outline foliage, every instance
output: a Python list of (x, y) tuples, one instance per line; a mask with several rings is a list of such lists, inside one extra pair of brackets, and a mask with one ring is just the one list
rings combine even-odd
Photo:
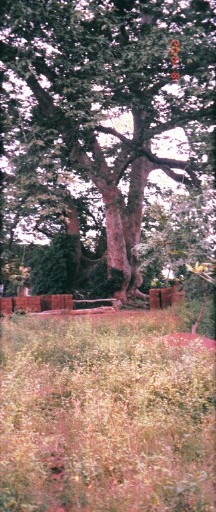
[(5, 261), (2, 271), (2, 281), (4, 285), (4, 296), (12, 296), (17, 295), (21, 286), (28, 286), (30, 282), (30, 268), (24, 265), (20, 260), (19, 256), (12, 256), (7, 263)]
[[(198, 297), (186, 302), (179, 305), (177, 313), (180, 319), (180, 331), (187, 331), (191, 332), (191, 327), (195, 324), (203, 303), (202, 297)], [(216, 335), (215, 312), (215, 301), (213, 296), (205, 299), (205, 306), (203, 314), (199, 325), (198, 326), (197, 333), (213, 339), (215, 339)]]
[(152, 261), (144, 268), (142, 270), (143, 283), (139, 290), (143, 292), (144, 293), (148, 293), (149, 289), (156, 288), (161, 288), (166, 287), (167, 283), (162, 273), (163, 265), (162, 261), (160, 261), (157, 259), (152, 258)]
[(71, 235), (59, 234), (54, 238), (49, 246), (42, 246), (37, 248), (29, 258), (29, 263), (31, 267), (30, 277), (31, 281), (32, 293), (33, 295), (63, 293), (71, 293), (73, 285), (73, 275), (75, 262), (73, 259), (73, 255), (76, 249), (76, 235)]
[[(5, 231), (10, 232), (12, 240), (17, 227), (25, 220), (25, 230), (38, 228), (52, 235), (62, 230), (64, 209), (67, 192), (74, 198), (73, 180), (75, 176), (80, 186), (79, 195), (85, 213), (81, 214), (82, 207), (77, 205), (85, 238), (88, 233), (89, 216), (93, 219), (96, 234), (100, 231), (103, 212), (95, 215), (98, 192), (102, 193), (112, 183), (120, 191), (122, 183), (130, 186), (134, 179), (133, 164), (145, 156), (145, 183), (148, 177), (148, 168), (159, 169), (175, 180), (188, 186), (200, 184), (198, 178), (209, 171), (209, 163), (202, 160), (208, 149), (206, 143), (212, 122), (213, 67), (214, 63), (213, 8), (210, 3), (192, 1), (187, 4), (162, 0), (147, 3), (142, 1), (109, 1), (93, 0), (85, 4), (75, 1), (69, 2), (16, 0), (6, 2), (2, 9), (2, 32), (3, 66), (5, 71), (3, 105), (5, 113), (4, 142), (8, 159), (5, 165), (5, 180), (6, 212)], [(154, 153), (148, 152), (151, 140), (155, 144), (163, 141), (167, 133), (175, 127), (182, 127), (187, 135), (191, 151), (188, 164), (170, 159), (161, 159)], [(174, 85), (171, 80), (172, 68), (170, 50), (171, 41), (175, 36), (179, 39), (181, 60), (178, 67), (180, 78)], [(121, 197), (123, 206), (121, 213), (130, 220), (137, 205), (136, 197), (124, 190)], [(121, 122), (124, 113), (139, 120), (137, 132), (133, 134), (131, 125), (118, 131), (113, 128), (110, 118)], [(82, 191), (83, 186), (92, 191), (91, 205), (89, 209), (89, 200)], [(142, 197), (138, 185), (135, 195)], [(183, 173), (176, 173), (174, 169), (183, 169)], [(100, 139), (108, 134), (107, 141)]]
[(87, 290), (92, 298), (98, 298), (96, 297), (104, 298), (108, 298), (112, 297), (114, 291), (121, 289), (122, 279), (122, 272), (115, 269), (111, 269), (110, 276), (108, 274), (107, 262), (105, 258), (102, 258), (100, 261), (94, 264), (88, 275), (88, 280), (89, 284), (88, 285)]
[(90, 512), (130, 512), (137, 509), (146, 512), (175, 512), (182, 510), (212, 512), (214, 507), (214, 361), (209, 350), (199, 350), (199, 343), (186, 347), (170, 347), (162, 339), (162, 335), (176, 330), (177, 326), (175, 312), (170, 310), (121, 317), (116, 314), (115, 320), (101, 317), (93, 322), (83, 319), (54, 321), (29, 317), (4, 320), (2, 388), (4, 392), (1, 414), (2, 423), (1, 440), (1, 511), (46, 511), (64, 507), (73, 512), (85, 508)]
[(186, 265), (187, 269), (192, 272), (196, 274), (202, 278), (206, 281), (211, 284), (216, 284), (214, 279), (215, 275), (216, 267), (216, 263), (212, 261), (213, 262), (206, 262), (202, 263), (196, 262), (195, 267), (193, 267), (190, 265)]
[(143, 241), (139, 247), (140, 258), (144, 269), (151, 263), (157, 266), (159, 261), (168, 272), (168, 271), (176, 277), (184, 276), (189, 277), (189, 271), (197, 261), (205, 261), (213, 256), (214, 246), (214, 217), (212, 213), (212, 209), (214, 204), (213, 191), (207, 184), (201, 193), (181, 194), (169, 194), (164, 194), (164, 202), (160, 206), (155, 203), (148, 207), (151, 226), (150, 230), (143, 229)]

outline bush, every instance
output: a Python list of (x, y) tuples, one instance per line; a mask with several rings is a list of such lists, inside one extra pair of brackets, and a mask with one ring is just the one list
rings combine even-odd
[[(178, 315), (180, 318), (180, 330), (190, 332), (193, 324), (195, 324), (200, 311), (203, 304), (203, 301), (196, 299), (194, 299), (187, 302), (178, 305)], [(215, 327), (215, 304), (213, 298), (208, 298), (206, 302), (206, 306), (203, 313), (200, 323), (197, 329), (197, 333), (205, 336), (211, 338), (215, 339), (216, 332)]]
[(92, 298), (109, 298), (113, 296), (113, 293), (121, 288), (123, 277), (123, 273), (117, 269), (110, 269), (110, 275), (108, 279), (108, 273), (107, 262), (105, 259), (101, 259), (89, 272), (89, 279), (88, 290)]
[(29, 263), (31, 267), (31, 272), (30, 276), (32, 288), (32, 294), (38, 295), (42, 294), (56, 294), (71, 293), (76, 275), (76, 255), (77, 235), (70, 235), (60, 234), (54, 238), (50, 246), (39, 247), (35, 249), (32, 255), (29, 259)]

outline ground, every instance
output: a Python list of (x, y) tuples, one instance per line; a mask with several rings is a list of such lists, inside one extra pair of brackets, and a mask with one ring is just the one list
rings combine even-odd
[(3, 449), (3, 472), (7, 477), (3, 487), (4, 499), (0, 512), (82, 512), (174, 512), (183, 510), (193, 512), (212, 512), (212, 475), (213, 459), (212, 432), (214, 420), (212, 390), (213, 355), (216, 342), (202, 336), (179, 332), (180, 327), (179, 318), (174, 309), (149, 311), (107, 311), (102, 314), (88, 313), (82, 316), (57, 312), (32, 315), (15, 315), (10, 319), (3, 319), (3, 347), (6, 357), (2, 373), (4, 395), (2, 411), (3, 424), (1, 445)]

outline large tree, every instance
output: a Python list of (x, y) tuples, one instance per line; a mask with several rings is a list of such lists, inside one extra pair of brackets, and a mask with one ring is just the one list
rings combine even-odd
[[(193, 133), (205, 134), (212, 123), (213, 56), (212, 5), (206, 1), (170, 2), (166, 0), (145, 1), (95, 0), (87, 2), (63, 0), (17, 0), (5, 2), (2, 15), (3, 23), (2, 38), (3, 58), (7, 81), (13, 81), (12, 90), (7, 89), (6, 110), (14, 108), (17, 113), (15, 138), (20, 135), (24, 140), (28, 171), (33, 176), (47, 171), (51, 157), (61, 163), (62, 169), (81, 177), (86, 182), (93, 184), (93, 189), (100, 193), (104, 207), (106, 224), (108, 279), (119, 281), (114, 295), (124, 301), (130, 296), (140, 295), (139, 288), (142, 281), (138, 268), (138, 259), (134, 248), (140, 241), (144, 191), (153, 170), (158, 169), (177, 182), (189, 187), (199, 187), (201, 176), (205, 169), (205, 163), (201, 160), (196, 162), (193, 151), (187, 162), (183, 160), (157, 157), (153, 142), (162, 140), (167, 131), (182, 126), (190, 139), (194, 140)], [(62, 198), (65, 203), (64, 218), (68, 234), (77, 236), (77, 269), (81, 255), (80, 232), (80, 220), (74, 199), (63, 193)], [(124, 113), (131, 114), (133, 128), (128, 127), (128, 132), (113, 127), (112, 119)], [(20, 89), (24, 82), (31, 91), (28, 116), (22, 103), (27, 100), (12, 93), (18, 86), (17, 79), (21, 80)], [(173, 50), (178, 46), (180, 61), (173, 59)], [(179, 78), (177, 82), (173, 81), (178, 75), (172, 75), (173, 67), (177, 67)], [(35, 151), (35, 159), (28, 159), (33, 147)], [(60, 189), (56, 182), (57, 198)], [(108, 146), (105, 136), (110, 137)], [(24, 195), (20, 202), (26, 203)]]

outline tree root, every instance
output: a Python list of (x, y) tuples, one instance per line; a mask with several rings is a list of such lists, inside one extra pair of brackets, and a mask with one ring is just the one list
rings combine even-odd
[(134, 297), (139, 298), (146, 302), (148, 300), (149, 302), (149, 295), (147, 294), (142, 293), (140, 290), (136, 289), (134, 293)]

